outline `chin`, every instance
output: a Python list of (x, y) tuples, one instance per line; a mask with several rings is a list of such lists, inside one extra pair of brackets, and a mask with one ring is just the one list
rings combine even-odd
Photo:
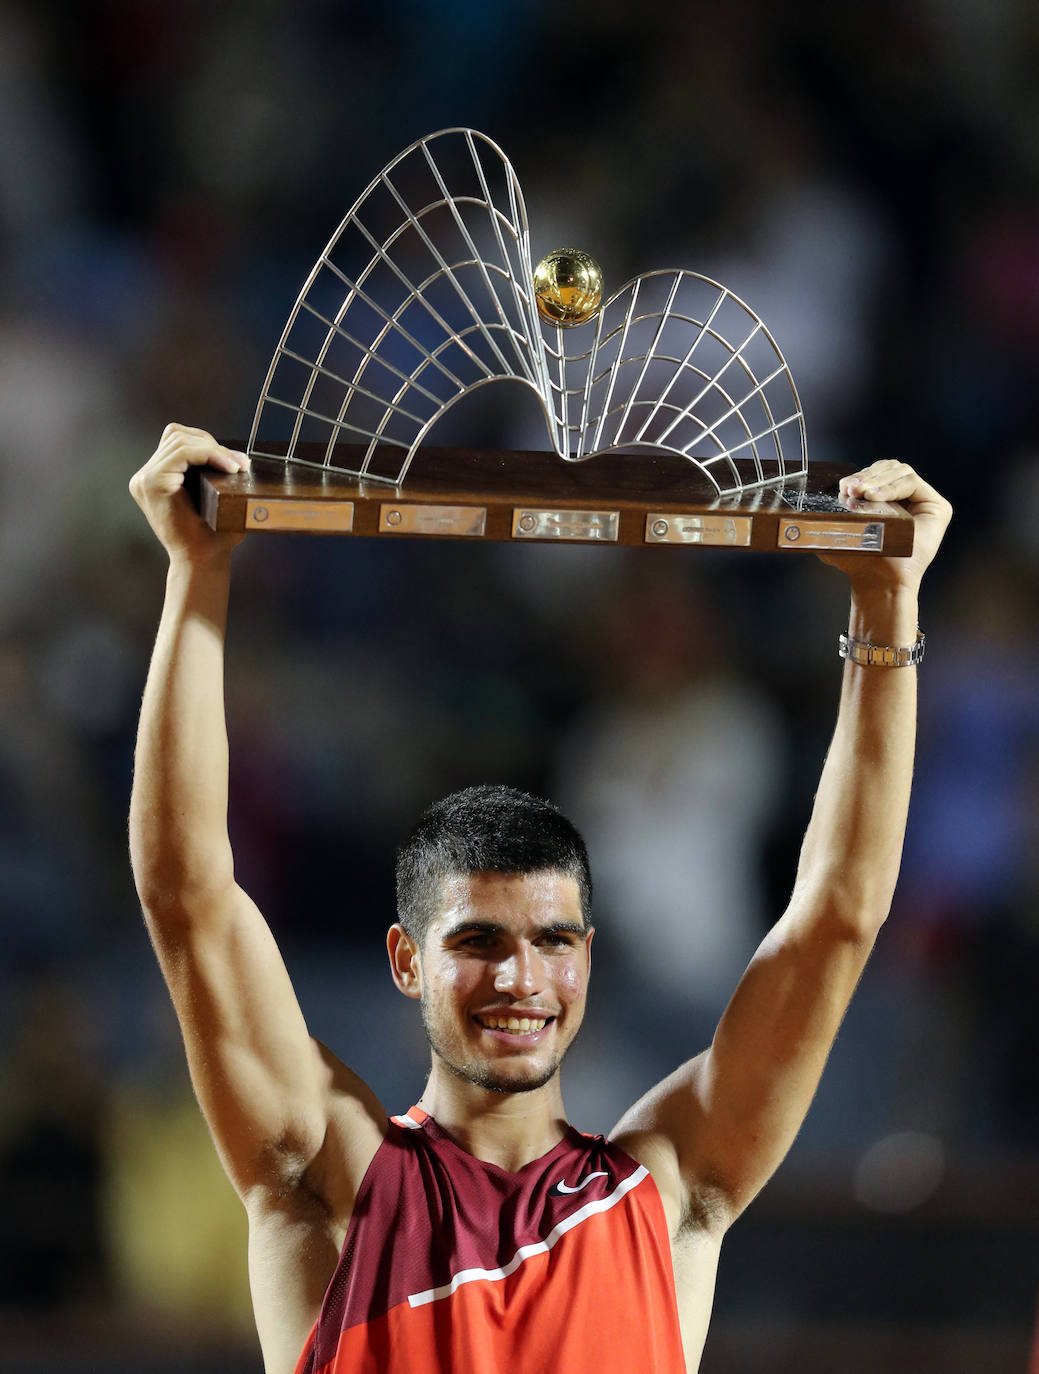
[(555, 1077), (558, 1065), (542, 1071), (534, 1071), (526, 1075), (503, 1074), (488, 1066), (477, 1066), (467, 1071), (463, 1071), (463, 1075), (476, 1085), (493, 1092), (504, 1094), (535, 1091), (543, 1087)]
[(455, 1063), (442, 1055), (438, 1055), (447, 1069), (455, 1076), (487, 1090), (503, 1094), (536, 1091), (550, 1082), (558, 1073), (559, 1063), (553, 1063), (546, 1066), (531, 1066), (526, 1069), (517, 1068), (505, 1072), (501, 1066), (485, 1062)]

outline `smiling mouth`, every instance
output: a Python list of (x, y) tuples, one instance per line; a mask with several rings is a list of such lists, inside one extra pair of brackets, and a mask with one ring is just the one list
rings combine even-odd
[(545, 1018), (489, 1016), (478, 1016), (474, 1018), (481, 1027), (488, 1030), (504, 1032), (514, 1035), (533, 1035), (541, 1031), (555, 1018), (551, 1017)]

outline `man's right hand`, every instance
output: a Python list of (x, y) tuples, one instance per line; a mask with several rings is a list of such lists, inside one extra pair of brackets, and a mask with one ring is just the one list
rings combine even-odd
[(134, 475), (129, 484), (131, 494), (144, 513), (171, 560), (200, 564), (227, 554), (244, 538), (244, 533), (217, 533), (209, 529), (197, 512), (184, 488), (185, 476), (191, 466), (209, 466), (226, 473), (235, 473), (249, 466), (248, 456), (220, 446), (212, 436), (203, 430), (172, 423), (164, 429), (159, 445), (147, 463)]

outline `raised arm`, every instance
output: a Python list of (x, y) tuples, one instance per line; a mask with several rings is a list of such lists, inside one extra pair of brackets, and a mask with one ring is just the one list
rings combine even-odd
[[(367, 1088), (311, 1040), (275, 941), (262, 915), (236, 881), (227, 827), (228, 752), (223, 699), (224, 644), (232, 549), (242, 536), (214, 535), (197, 516), (183, 488), (188, 468), (204, 464), (232, 473), (249, 460), (220, 446), (204, 431), (171, 424), (151, 460), (131, 479), (131, 491), (170, 557), (165, 600), (143, 701), (137, 744), (130, 816), (130, 847), (134, 874), (146, 922), (181, 1025), (193, 1083), (227, 1173), (243, 1198), (257, 1189), (283, 1194), (319, 1175), (335, 1209), (349, 1206), (350, 1178), (359, 1178), (378, 1143), (385, 1118)], [(322, 1152), (333, 1136), (342, 1167), (320, 1171)]]
[[(836, 727), (823, 769), (788, 908), (761, 944), (722, 1017), (710, 1048), (659, 1085), (628, 1113), (613, 1134), (649, 1160), (674, 1215), (695, 1216), (724, 1228), (762, 1187), (786, 1154), (808, 1109), (845, 1010), (891, 903), (900, 864), (912, 775), (916, 716), (916, 667), (863, 666), (846, 662)], [(909, 647), (917, 638), (917, 598), (921, 577), (937, 550), (952, 511), (947, 502), (905, 465), (888, 459), (843, 482), (844, 494), (904, 502), (915, 518), (914, 554), (908, 559), (826, 556), (848, 575), (851, 591), (849, 637), (876, 645)]]

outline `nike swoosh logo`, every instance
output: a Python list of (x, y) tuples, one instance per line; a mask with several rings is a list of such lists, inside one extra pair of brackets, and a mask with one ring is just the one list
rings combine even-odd
[(573, 1194), (579, 1192), (593, 1180), (599, 1177), (608, 1177), (606, 1171), (597, 1171), (591, 1173), (575, 1186), (568, 1186), (564, 1181), (560, 1181), (555, 1185), (553, 1190), (559, 1194)]

